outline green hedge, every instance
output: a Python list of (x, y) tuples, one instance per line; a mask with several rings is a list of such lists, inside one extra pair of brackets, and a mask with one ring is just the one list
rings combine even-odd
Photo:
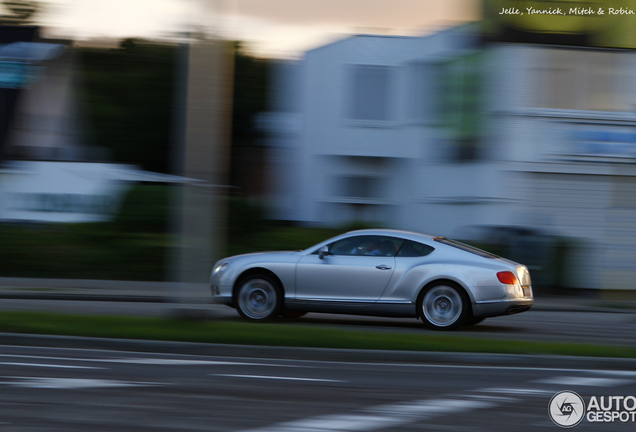
[[(0, 277), (72, 278), (85, 279), (139, 280), (168, 280), (170, 259), (173, 237), (170, 233), (170, 223), (173, 190), (170, 186), (138, 185), (131, 188), (125, 198), (119, 214), (113, 222), (70, 224), (0, 224)], [(261, 205), (243, 198), (228, 198), (228, 238), (225, 256), (268, 250), (294, 250), (303, 249), (356, 226), (340, 229), (328, 229), (295, 227), (266, 219), (264, 209)]]
[(170, 203), (170, 188), (162, 186), (133, 186), (124, 200), (120, 214), (113, 222), (68, 224), (0, 224), (0, 277), (80, 278), (93, 279), (146, 280), (166, 280), (166, 263), (170, 246), (170, 238), (167, 231)]

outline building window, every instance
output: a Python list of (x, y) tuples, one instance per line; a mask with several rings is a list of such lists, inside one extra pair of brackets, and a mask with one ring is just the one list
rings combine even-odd
[(440, 108), (438, 103), (439, 97), (437, 90), (441, 84), (438, 77), (439, 66), (435, 65), (418, 63), (409, 64), (408, 71), (409, 76), (408, 101), (407, 114), (409, 121), (417, 123), (434, 123), (439, 120), (438, 115)]
[(567, 109), (601, 111), (630, 111), (630, 88), (628, 79), (629, 75), (626, 63), (622, 61), (624, 57), (622, 52), (607, 52), (588, 50), (544, 49), (539, 55), (539, 65), (529, 70), (533, 90), (529, 106), (539, 108)]
[(350, 119), (359, 120), (367, 120), (386, 121), (390, 120), (389, 100), (391, 75), (391, 68), (382, 66), (356, 65), (351, 67), (351, 94), (350, 107), (348, 115)]
[(336, 195), (341, 197), (363, 199), (372, 199), (380, 197), (380, 186), (381, 188), (380, 178), (369, 176), (343, 176), (336, 179)]

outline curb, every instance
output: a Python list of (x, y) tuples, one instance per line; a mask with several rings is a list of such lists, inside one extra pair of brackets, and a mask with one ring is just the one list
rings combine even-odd
[[(134, 303), (174, 303), (176, 298), (164, 295), (106, 294), (67, 293), (32, 291), (26, 292), (22, 291), (4, 292), (0, 288), (0, 299), (12, 300), (77, 301), (129, 302)], [(636, 304), (632, 307), (615, 307), (572, 304), (571, 299), (569, 304), (554, 304), (544, 303), (535, 299), (535, 303), (530, 310), (532, 311), (555, 312), (573, 312), (606, 313), (636, 314)], [(185, 302), (193, 301), (196, 303), (210, 303), (211, 299), (200, 297), (194, 297), (191, 299), (181, 299)]]
[(71, 301), (97, 301), (120, 302), (136, 302), (159, 303), (171, 303), (170, 298), (162, 296), (128, 295), (106, 294), (74, 294), (52, 293), (0, 293), (0, 299), (13, 300), (48, 300)]
[(128, 351), (152, 353), (230, 357), (268, 358), (313, 361), (376, 363), (391, 363), (415, 365), (440, 364), (458, 366), (478, 366), (491, 367), (584, 370), (588, 369), (623, 370), (636, 371), (636, 359), (542, 355), (437, 352), (365, 350), (325, 348), (312, 348), (215, 344), (184, 342), (98, 338), (71, 336), (20, 334), (14, 333), (0, 333), (0, 345), (119, 351)]

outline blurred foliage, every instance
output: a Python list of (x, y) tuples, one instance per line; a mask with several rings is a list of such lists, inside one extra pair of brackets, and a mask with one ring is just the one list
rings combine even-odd
[(342, 229), (318, 228), (287, 226), (280, 226), (272, 225), (267, 229), (259, 232), (248, 241), (230, 241), (228, 245), (228, 255), (234, 255), (244, 253), (267, 251), (285, 251), (302, 250), (336, 235), (343, 233)]
[(236, 197), (231, 197), (228, 201), (228, 238), (233, 242), (244, 243), (248, 243), (260, 232), (266, 230), (270, 222), (266, 220), (264, 208), (255, 202), (248, 199)]
[(133, 186), (124, 201), (120, 214), (117, 219), (111, 222), (71, 224), (0, 224), (0, 274), (4, 277), (27, 277), (138, 280), (165, 280), (167, 276), (167, 262), (170, 245), (170, 237), (167, 231), (170, 200), (170, 190), (167, 186)]
[(264, 134), (257, 126), (255, 119), (258, 114), (269, 110), (268, 103), (271, 60), (251, 56), (244, 48), (240, 42), (236, 42), (234, 48), (234, 88), (232, 112), (230, 179), (230, 184), (239, 187), (245, 193), (249, 195), (262, 195), (265, 182), (265, 158), (262, 149)]
[[(173, 238), (170, 233), (170, 223), (173, 187), (153, 185), (138, 185), (132, 187), (126, 195), (119, 215), (112, 222), (68, 224), (0, 224), (0, 277), (72, 278), (85, 279), (139, 280), (159, 281), (169, 280), (169, 262)], [(229, 210), (228, 243), (225, 255), (231, 255), (268, 250), (297, 250), (306, 248), (352, 228), (339, 229), (296, 227), (265, 219), (265, 209), (256, 202), (243, 198), (234, 198), (229, 199)]]
[(233, 197), (229, 199), (228, 214), (228, 234), (227, 256), (253, 252), (270, 251), (289, 251), (306, 249), (329, 238), (352, 230), (381, 227), (380, 223), (353, 222), (340, 227), (326, 228), (295, 226), (290, 223), (268, 219), (266, 215), (266, 209), (259, 201), (243, 198)]
[(77, 56), (80, 69), (80, 101), (85, 113), (87, 144), (108, 150), (113, 161), (136, 164), (147, 170), (166, 173), (170, 171), (169, 162), (173, 121), (178, 52), (178, 46), (128, 39), (123, 41), (119, 49), (79, 48)]
[[(170, 233), (170, 223), (173, 186), (138, 185), (130, 188), (123, 201), (120, 213), (112, 222), (71, 224), (0, 224), (0, 277), (25, 277), (168, 281), (170, 257), (173, 237)], [(361, 222), (335, 228), (301, 227), (267, 219), (265, 209), (258, 201), (232, 196), (228, 202), (228, 234), (226, 256), (262, 251), (281, 250), (301, 250), (347, 231), (380, 226)], [(550, 237), (549, 254), (535, 254), (520, 260), (508, 244), (465, 241), (470, 244), (496, 254), (528, 265), (531, 270), (535, 292), (544, 293), (551, 289), (571, 288), (570, 262), (577, 245), (572, 238)]]
[(551, 294), (564, 289), (576, 287), (572, 273), (573, 264), (573, 256), (577, 248), (581, 247), (575, 238), (552, 235), (535, 234), (522, 244), (517, 243), (514, 237), (502, 237), (498, 242), (459, 240), (465, 243), (507, 259), (526, 265), (530, 271), (534, 294)]
[(266, 212), (264, 207), (257, 202), (243, 198), (234, 197), (229, 200), (229, 216), (227, 256), (245, 253), (272, 250), (297, 250), (306, 248), (344, 231), (338, 229), (298, 227), (286, 225), (283, 223), (266, 219)]
[(170, 213), (172, 196), (172, 187), (168, 186), (144, 185), (131, 188), (124, 199), (120, 213), (117, 216), (114, 223), (118, 230), (124, 233), (138, 233), (142, 232), (153, 233), (164, 233), (168, 232), (169, 228)]
[[(171, 147), (175, 137), (174, 129), (179, 120), (180, 80), (184, 75), (186, 55), (184, 47), (180, 45), (135, 39), (125, 39), (118, 49), (88, 48), (77, 48), (80, 84), (80, 101), (85, 113), (87, 141), (89, 145), (108, 150), (113, 161), (139, 165), (146, 170), (165, 173), (175, 172), (170, 160), (172, 152)], [(232, 106), (232, 148), (249, 148), (257, 144), (261, 136), (254, 122), (255, 115), (267, 110), (267, 99), (269, 76), (269, 60), (249, 56), (237, 41), (234, 52), (234, 88)], [(236, 177), (240, 163), (234, 151), (231, 185), (241, 183)]]
[(270, 61), (266, 59), (250, 56), (244, 49), (240, 42), (235, 42), (234, 71), (234, 85), (232, 131), (232, 147), (238, 147), (251, 146), (258, 143), (261, 133), (257, 128), (254, 122), (254, 117), (259, 113), (267, 111), (268, 93)]
[(516, 340), (502, 340), (491, 338), (467, 337), (459, 333), (431, 334), (427, 332), (403, 332), (355, 330), (304, 323), (300, 325), (290, 324), (289, 319), (282, 319), (277, 323), (263, 323), (256, 325), (252, 323), (223, 320), (203, 320), (137, 317), (97, 316), (25, 312), (0, 312), (0, 332), (69, 335), (126, 339), (134, 339), (247, 345), (358, 349), (365, 350), (421, 351), (555, 355), (594, 357), (636, 358), (636, 349), (632, 346), (618, 346), (591, 344)]

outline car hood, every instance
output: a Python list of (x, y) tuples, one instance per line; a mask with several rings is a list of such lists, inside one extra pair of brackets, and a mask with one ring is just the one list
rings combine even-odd
[(301, 251), (269, 251), (265, 252), (257, 252), (237, 255), (225, 258), (218, 261), (219, 263), (228, 262), (226, 263), (243, 262), (245, 263), (250, 262), (255, 262), (278, 261), (286, 261), (286, 257), (295, 257), (299, 255)]
[(263, 252), (256, 252), (237, 255), (226, 258), (225, 259), (241, 258), (248, 257), (255, 257), (259, 256), (261, 257), (267, 255), (274, 255), (272, 256), (281, 255), (285, 255), (296, 254), (302, 251), (265, 251)]

